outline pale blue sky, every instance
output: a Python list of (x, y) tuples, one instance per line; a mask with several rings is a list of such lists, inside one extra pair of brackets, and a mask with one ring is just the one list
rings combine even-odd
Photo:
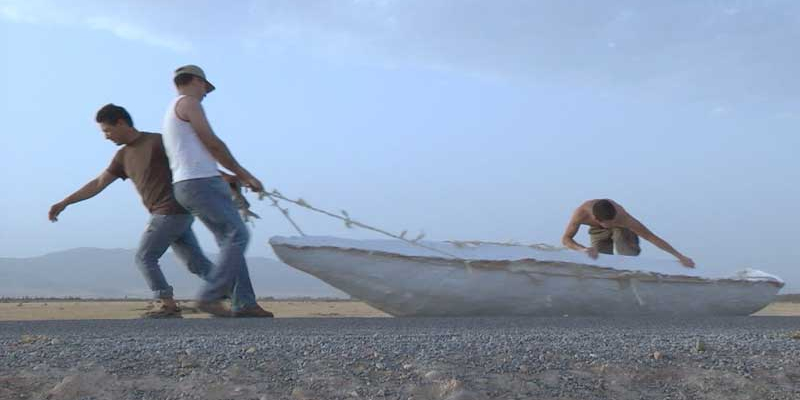
[[(98, 197), (68, 208), (55, 225), (46, 220), (48, 207), (103, 171), (117, 148), (103, 138), (92, 118), (98, 108), (109, 101), (127, 107), (140, 131), (159, 131), (166, 105), (174, 95), (170, 72), (181, 64), (198, 63), (218, 89), (204, 103), (213, 126), (241, 162), (268, 186), (323, 208), (348, 210), (355, 218), (392, 231), (424, 229), (431, 240), (468, 239), (557, 243), (572, 210), (583, 200), (610, 196), (703, 268), (731, 271), (750, 265), (783, 276), (795, 290), (800, 288), (797, 203), (800, 198), (798, 60), (794, 46), (800, 38), (800, 5), (792, 1), (670, 1), (654, 5), (636, 1), (435, 1), (411, 0), (200, 2), (0, 1), (0, 160), (0, 180), (6, 184), (0, 199), (0, 256), (31, 256), (73, 247), (135, 247), (147, 216), (130, 182), (117, 182)], [(265, 242), (271, 235), (294, 233), (276, 210), (254, 200), (254, 210), (264, 217), (253, 231), (250, 254), (272, 255)], [(295, 208), (292, 213), (308, 233), (363, 238), (377, 237)], [(217, 250), (203, 226), (196, 224), (206, 250)], [(644, 257), (670, 258), (653, 247), (645, 247)], [(588, 242), (584, 228), (577, 240)]]

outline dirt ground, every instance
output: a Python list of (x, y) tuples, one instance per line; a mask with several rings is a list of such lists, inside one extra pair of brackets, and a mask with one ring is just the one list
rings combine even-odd
[(754, 314), (754, 316), (800, 316), (800, 303), (794, 302), (774, 302), (769, 305), (765, 308)]
[[(141, 314), (155, 307), (155, 303), (148, 301), (99, 301), (29, 301), (0, 302), (0, 321), (58, 320), (89, 319), (128, 319), (139, 318)], [(290, 301), (259, 301), (261, 306), (275, 313), (277, 318), (318, 317), (388, 317), (390, 316), (360, 301), (332, 301), (328, 300)], [(754, 314), (754, 316), (800, 316), (800, 303), (776, 302)], [(185, 318), (207, 318), (206, 314), (198, 313), (194, 310), (192, 301), (181, 302)]]
[[(99, 301), (37, 301), (27, 302), (21, 301), (0, 303), (0, 321), (61, 320), (101, 319), (130, 319), (139, 318), (143, 313), (156, 307), (157, 303), (149, 301)], [(259, 304), (266, 309), (271, 311), (279, 318), (316, 317), (388, 317), (388, 315), (361, 302), (355, 301), (260, 301)], [(184, 310), (184, 318), (208, 318), (207, 314), (195, 312), (193, 301), (179, 302)]]

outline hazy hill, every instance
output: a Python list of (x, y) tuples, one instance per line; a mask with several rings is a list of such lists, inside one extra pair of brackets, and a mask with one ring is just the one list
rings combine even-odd
[[(30, 258), (0, 258), (0, 297), (64, 297), (69, 296), (119, 298), (124, 297), (150, 297), (150, 292), (141, 274), (134, 263), (134, 250), (117, 249), (77, 248)], [(303, 296), (320, 297), (349, 297), (317, 279), (275, 260), (263, 257), (247, 257), (251, 277), (257, 296), (262, 297), (270, 296), (279, 298)], [(178, 263), (172, 254), (168, 253), (160, 261), (169, 283), (174, 287), (176, 298), (193, 298), (202, 281)]]

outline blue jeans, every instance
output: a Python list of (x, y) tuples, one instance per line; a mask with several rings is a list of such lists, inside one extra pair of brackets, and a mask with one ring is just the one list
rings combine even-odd
[(256, 301), (244, 255), (249, 241), (249, 232), (233, 203), (229, 185), (220, 177), (210, 177), (176, 182), (173, 187), (176, 200), (185, 208), (200, 219), (213, 234), (219, 247), (220, 253), (219, 259), (211, 268), (207, 275), (206, 283), (198, 296), (200, 301), (216, 301), (222, 298), (235, 283), (234, 291), (243, 295), (247, 294), (249, 298), (241, 298), (239, 303), (231, 307), (235, 311), (249, 305), (255, 305)]
[[(170, 246), (177, 258), (186, 265), (189, 271), (207, 281), (208, 275), (214, 265), (204, 254), (191, 228), (194, 218), (189, 214), (160, 215), (152, 214), (141, 240), (135, 258), (136, 263), (153, 293), (155, 298), (173, 298), (173, 289), (167, 282), (158, 261)], [(238, 309), (255, 304), (255, 297), (248, 275), (242, 284), (235, 285), (232, 296), (233, 309)]]

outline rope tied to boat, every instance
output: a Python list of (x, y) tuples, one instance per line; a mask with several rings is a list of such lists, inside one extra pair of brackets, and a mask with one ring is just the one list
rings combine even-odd
[[(275, 194), (271, 196), (265, 192), (259, 192), (259, 200), (263, 200), (264, 196), (270, 199), (272, 203), (271, 205), (277, 208), (298, 232), (302, 236), (307, 236), (301, 229), (297, 223), (289, 216), (289, 209), (281, 207), (277, 200), (274, 198), (280, 193), (276, 190), (273, 190)], [(299, 198), (298, 204), (304, 204), (306, 203)]]
[(298, 198), (297, 200), (288, 198), (276, 189), (270, 192), (264, 191), (258, 193), (259, 200), (266, 198), (272, 201), (271, 205), (279, 209), (284, 216), (298, 232), (302, 236), (306, 236), (295, 221), (290, 217), (288, 209), (281, 207), (278, 200), (282, 200), (324, 215), (343, 221), (345, 226), (349, 229), (356, 227), (376, 232), (405, 242), (418, 247), (423, 248), (448, 257), (464, 262), (468, 269), (470, 268), (469, 261), (450, 253), (431, 246), (426, 245), (419, 242), (425, 237), (425, 233), (421, 232), (413, 239), (406, 238), (407, 230), (403, 230), (400, 234), (394, 234), (385, 230), (368, 225), (353, 219), (346, 210), (340, 210), (340, 215), (312, 206), (302, 198)]

